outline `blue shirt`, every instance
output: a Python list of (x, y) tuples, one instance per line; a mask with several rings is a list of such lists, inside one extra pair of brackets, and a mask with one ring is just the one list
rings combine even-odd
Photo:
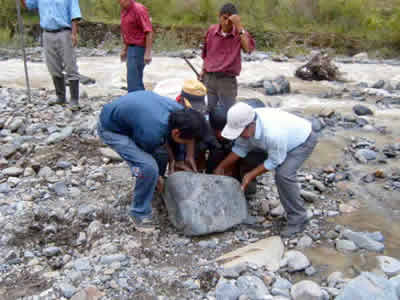
[(104, 129), (117, 133), (128, 136), (142, 149), (146, 152), (151, 153), (157, 148), (165, 143), (169, 134), (168, 122), (170, 113), (183, 109), (183, 106), (174, 100), (159, 95), (150, 91), (135, 91), (127, 94), (108, 104), (104, 105), (100, 115), (100, 122)]
[(57, 30), (62, 28), (67, 27), (71, 28), (71, 24), (73, 19), (81, 19), (81, 11), (79, 5), (79, 0), (26, 0), (26, 5), (29, 10), (38, 9), (40, 18), (40, 24), (41, 28), (48, 30)]
[(304, 143), (307, 139), (312, 131), (312, 127), (309, 121), (290, 113), (278, 109), (268, 108), (260, 108), (255, 110), (257, 116), (256, 123), (256, 128), (254, 136), (249, 139), (244, 139), (240, 137), (235, 141), (232, 151), (240, 157), (245, 157), (250, 150), (261, 150), (268, 153), (268, 158), (264, 163), (266, 170), (273, 170), (284, 162), (287, 156), (287, 153)]

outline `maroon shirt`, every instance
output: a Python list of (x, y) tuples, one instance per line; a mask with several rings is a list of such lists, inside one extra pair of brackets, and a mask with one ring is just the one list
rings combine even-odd
[[(234, 29), (224, 37), (221, 31), (222, 31), (220, 24), (210, 26), (206, 34), (204, 46), (203, 48), (202, 57), (204, 61), (204, 70), (207, 72), (223, 72), (230, 75), (237, 76), (240, 74), (241, 68), (241, 38), (235, 27)], [(245, 33), (249, 36), (250, 53), (255, 49), (255, 42), (249, 33)]]
[(124, 43), (128, 45), (134, 45), (141, 46), (145, 47), (145, 33), (153, 31), (147, 8), (141, 4), (136, 2), (137, 1), (132, 1), (128, 8), (121, 10), (121, 33), (123, 37)]

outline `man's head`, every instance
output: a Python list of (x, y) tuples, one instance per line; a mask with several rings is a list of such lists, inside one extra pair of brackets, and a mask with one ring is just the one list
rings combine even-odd
[(228, 110), (227, 117), (227, 123), (222, 132), (222, 136), (228, 139), (233, 140), (239, 137), (246, 139), (253, 137), (255, 132), (255, 124), (256, 114), (254, 109), (250, 105), (240, 102), (234, 105)]
[(118, 0), (119, 3), (122, 9), (127, 9), (132, 1), (133, 0)]
[(227, 33), (231, 32), (233, 28), (233, 25), (229, 18), (230, 16), (238, 14), (238, 11), (235, 5), (231, 3), (225, 3), (221, 8), (219, 14), (219, 20), (223, 31)]
[(179, 110), (171, 113), (169, 117), (169, 126), (171, 137), (176, 143), (183, 144), (188, 144), (196, 140), (200, 140), (206, 135), (207, 127), (206, 121), (201, 113), (196, 111), (192, 109), (185, 109), (183, 110)]

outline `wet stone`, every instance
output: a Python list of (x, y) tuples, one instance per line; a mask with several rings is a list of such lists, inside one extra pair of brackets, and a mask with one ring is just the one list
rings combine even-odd
[(372, 273), (362, 273), (361, 275), (355, 278), (348, 283), (341, 292), (339, 296), (334, 300), (355, 300), (353, 299), (362, 300), (378, 299), (391, 300), (398, 300), (395, 286), (389, 280), (385, 278)]
[(188, 172), (177, 172), (170, 176), (166, 182), (165, 193), (164, 197), (168, 212), (169, 219), (175, 227), (183, 231), (187, 235), (201, 235), (214, 232), (221, 232), (226, 230), (231, 227), (241, 223), (247, 218), (247, 203), (243, 193), (240, 189), (240, 183), (232, 178), (226, 176), (222, 176), (199, 174)]
[(353, 241), (345, 240), (337, 240), (335, 244), (336, 244), (336, 249), (341, 252), (345, 253), (349, 252), (353, 252), (357, 250), (358, 248), (356, 245)]
[(369, 115), (373, 115), (374, 113), (368, 107), (361, 105), (355, 105), (353, 108), (353, 110), (355, 114), (360, 116)]

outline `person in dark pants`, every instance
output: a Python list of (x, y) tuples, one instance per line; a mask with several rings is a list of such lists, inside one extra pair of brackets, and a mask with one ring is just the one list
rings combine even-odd
[[(66, 93), (65, 80), (69, 81), (71, 100), (70, 98), (71, 109), (75, 110), (79, 109), (79, 75), (74, 47), (77, 46), (78, 21), (82, 18), (78, 0), (22, 0), (23, 5), (30, 10), (38, 9), (40, 20), (40, 25), (43, 31), (43, 46), (47, 67), (52, 77), (56, 92), (57, 99), (48, 103), (51, 105), (57, 104), (62, 105), (66, 105)], [(66, 74), (66, 79), (64, 76), (64, 70)]]
[(206, 128), (206, 123), (202, 114), (192, 109), (186, 109), (179, 103), (166, 97), (161, 96), (150, 91), (137, 91), (126, 95), (104, 106), (101, 112), (98, 124), (98, 134), (103, 141), (112, 148), (127, 162), (136, 181), (130, 213), (138, 231), (147, 232), (155, 230), (155, 226), (152, 216), (152, 198), (158, 181), (165, 170), (161, 170), (157, 162), (163, 161), (157, 155), (163, 152), (158, 150), (165, 145), (168, 152), (169, 166), (172, 171), (176, 168), (197, 171), (193, 153), (196, 141), (201, 140)]
[(227, 117), (227, 123), (222, 132), (222, 136), (235, 142), (231, 152), (219, 165), (213, 173), (218, 174), (224, 174), (224, 169), (228, 168), (241, 158), (246, 157), (252, 149), (259, 149), (268, 153), (268, 158), (262, 163), (245, 174), (242, 181), (242, 189), (246, 190), (247, 186), (258, 176), (271, 170), (275, 170), (275, 180), (280, 198), (287, 215), (287, 226), (281, 232), (282, 236), (287, 237), (303, 231), (308, 221), (304, 202), (300, 195), (300, 190), (297, 180), (297, 171), (314, 150), (318, 140), (317, 134), (313, 131), (311, 122), (295, 115), (274, 108), (263, 108), (255, 109), (244, 103), (239, 102), (229, 109)]
[(237, 10), (233, 4), (227, 3), (221, 7), (219, 14), (219, 24), (210, 26), (205, 37), (202, 55), (203, 61), (203, 66), (200, 74), (200, 78), (207, 87), (208, 111), (211, 111), (213, 107), (219, 103), (229, 108), (234, 104), (237, 96), (237, 82), (236, 77), (240, 74), (241, 68), (241, 49), (250, 54), (255, 48), (254, 40), (244, 28)]
[(121, 62), (126, 60), (127, 68), (127, 78), (128, 92), (131, 92), (145, 89), (143, 82), (143, 73), (145, 65), (150, 63), (152, 59), (152, 53), (153, 30), (151, 21), (146, 7), (134, 0), (119, 0), (121, 8), (121, 34), (124, 42), (124, 46), (121, 52)]

